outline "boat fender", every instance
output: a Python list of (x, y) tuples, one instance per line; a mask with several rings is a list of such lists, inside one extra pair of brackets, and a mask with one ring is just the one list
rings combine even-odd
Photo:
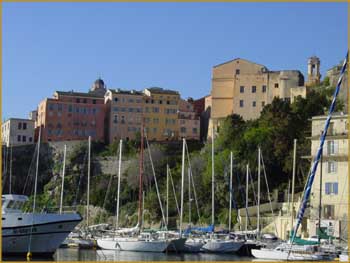
[(30, 252), (28, 252), (26, 256), (27, 260), (27, 261), (31, 261), (32, 257), (32, 253)]

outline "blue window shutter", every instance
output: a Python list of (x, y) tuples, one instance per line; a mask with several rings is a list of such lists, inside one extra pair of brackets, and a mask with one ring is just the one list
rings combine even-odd
[(326, 195), (329, 195), (330, 193), (330, 183), (325, 183), (325, 191)]
[(334, 194), (338, 194), (338, 183), (333, 183), (333, 192)]

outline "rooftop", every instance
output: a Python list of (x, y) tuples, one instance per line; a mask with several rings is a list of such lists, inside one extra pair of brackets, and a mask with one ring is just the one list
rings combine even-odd
[(177, 91), (166, 89), (165, 89), (158, 87), (152, 87), (148, 88), (145, 88), (152, 93), (157, 94), (166, 94), (179, 95), (179, 92)]
[(58, 95), (65, 96), (80, 97), (97, 98), (103, 98), (104, 96), (99, 94), (88, 92), (76, 92), (72, 90), (73, 91), (67, 91), (69, 92), (63, 91), (56, 91), (55, 93)]
[(113, 89), (111, 89), (109, 90), (113, 93), (111, 94), (121, 94), (136, 95), (143, 95), (143, 93), (141, 91), (131, 90), (114, 89)]

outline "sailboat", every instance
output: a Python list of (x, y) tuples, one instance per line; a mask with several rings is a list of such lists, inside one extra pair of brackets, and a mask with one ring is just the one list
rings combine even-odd
[(304, 190), (303, 196), (300, 205), (296, 223), (292, 232), (291, 240), (278, 246), (274, 249), (269, 249), (263, 248), (260, 250), (252, 250), (253, 256), (260, 259), (277, 260), (305, 260), (316, 261), (333, 259), (334, 255), (323, 252), (321, 246), (317, 245), (298, 245), (294, 244), (298, 230), (301, 224), (311, 192), (312, 185), (314, 180), (319, 162), (322, 156), (323, 148), (331, 118), (335, 107), (336, 101), (347, 65), (348, 57), (348, 52), (344, 60), (340, 76), (334, 93), (332, 102), (330, 106), (328, 115), (321, 135), (320, 142), (316, 155), (313, 160)]
[[(236, 252), (243, 246), (244, 242), (242, 241), (230, 239), (229, 235), (219, 235), (212, 232), (210, 238), (206, 239), (205, 243), (201, 249), (202, 251), (212, 253), (229, 253)], [(214, 159), (214, 128), (212, 131), (212, 225), (215, 225), (215, 216), (214, 218), (215, 204), (214, 202), (215, 198), (215, 182)]]
[(36, 168), (33, 203), (33, 209), (31, 213), (23, 212), (23, 208), (29, 200), (27, 196), (14, 194), (2, 195), (2, 255), (27, 255), (28, 260), (33, 256), (52, 256), (60, 245), (74, 228), (82, 219), (80, 215), (74, 212), (68, 213), (40, 213), (36, 212), (36, 199), (39, 165), (41, 130), (40, 128), (37, 146)]
[[(144, 141), (144, 129), (142, 124), (141, 135), (141, 140), (139, 174), (139, 198), (138, 219), (138, 223), (135, 230), (132, 235), (124, 236), (115, 236), (111, 238), (105, 239), (97, 239), (97, 245), (103, 249), (108, 249), (128, 251), (143, 252), (165, 252), (169, 246), (172, 240), (162, 237), (157, 234), (148, 232), (142, 232), (142, 220), (143, 186), (143, 173)], [(118, 182), (121, 175), (119, 170), (118, 177)], [(120, 148), (120, 161), (121, 159), (121, 146)], [(119, 192), (119, 185), (118, 183), (118, 194)], [(117, 206), (117, 211), (119, 208)], [(158, 193), (158, 187), (157, 190)]]

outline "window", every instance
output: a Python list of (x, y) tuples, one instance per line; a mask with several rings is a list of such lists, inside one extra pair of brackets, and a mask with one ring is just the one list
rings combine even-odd
[(252, 93), (256, 93), (256, 86), (252, 86)]
[(331, 140), (333, 141), (327, 141), (327, 151), (328, 155), (334, 155), (338, 153), (338, 142), (336, 141)]
[(72, 105), (69, 105), (68, 107), (68, 111), (71, 112), (73, 111), (73, 109)]
[(324, 212), (323, 210), (324, 214), (323, 212), (324, 215), (324, 218), (330, 219), (334, 218), (335, 210), (334, 205), (324, 205), (323, 208)]
[(154, 100), (152, 98), (151, 103), (152, 104), (154, 104)]
[(116, 96), (114, 99), (115, 102), (118, 102), (118, 98)]
[(78, 97), (76, 100), (77, 103), (80, 103), (80, 99)]
[(252, 104), (253, 107), (256, 107), (256, 101), (253, 101)]
[(244, 107), (244, 101), (242, 100), (240, 100), (239, 104), (241, 108)]
[(337, 162), (333, 161), (328, 161), (327, 164), (328, 170), (327, 168), (328, 172), (329, 173), (336, 173), (337, 171)]
[(113, 111), (116, 112), (118, 112), (119, 108), (117, 107), (113, 107)]
[(23, 123), (23, 130), (26, 130), (27, 128), (27, 123)]
[(334, 135), (334, 122), (330, 122), (328, 130), (328, 135)]
[(275, 88), (278, 88), (279, 86), (278, 82), (277, 84), (276, 82), (274, 85)]
[(133, 108), (129, 108), (128, 110), (129, 112), (133, 112)]
[(336, 182), (327, 182), (329, 183), (325, 183), (325, 194), (328, 195), (332, 195), (330, 194), (337, 195), (338, 193), (338, 183)]
[(153, 133), (157, 133), (157, 128), (155, 128), (157, 127), (153, 128)]
[(244, 86), (240, 86), (240, 93), (244, 93)]
[(145, 100), (145, 103), (148, 104), (149, 102), (149, 100)]
[(32, 137), (29, 137), (29, 142), (32, 142)]
[(85, 97), (83, 100), (83, 103), (87, 103), (87, 99)]
[(22, 136), (22, 142), (26, 142), (26, 136)]
[(17, 141), (20, 142), (21, 140), (21, 136), (19, 134), (17, 137)]
[(263, 100), (261, 103), (262, 107), (266, 106), (265, 105), (265, 102)]
[(196, 134), (197, 134), (198, 131), (197, 128), (193, 128), (193, 133)]
[(125, 124), (125, 116), (122, 116), (121, 123), (124, 124)]
[(181, 130), (180, 128), (181, 133), (186, 133), (186, 127), (181, 127)]
[(54, 105), (53, 104), (49, 104), (48, 107), (50, 111), (53, 111), (54, 109)]
[(94, 104), (96, 104), (97, 100), (96, 102), (96, 99), (93, 99), (92, 102)]
[(239, 75), (240, 73), (240, 69), (236, 69), (235, 73), (236, 71), (236, 75)]
[(22, 129), (22, 123), (20, 121), (18, 124), (18, 128), (19, 130)]
[(262, 88), (262, 92), (265, 93), (266, 93), (266, 88), (267, 90), (266, 85), (263, 85)]
[(162, 104), (162, 100), (159, 100), (159, 104)]

